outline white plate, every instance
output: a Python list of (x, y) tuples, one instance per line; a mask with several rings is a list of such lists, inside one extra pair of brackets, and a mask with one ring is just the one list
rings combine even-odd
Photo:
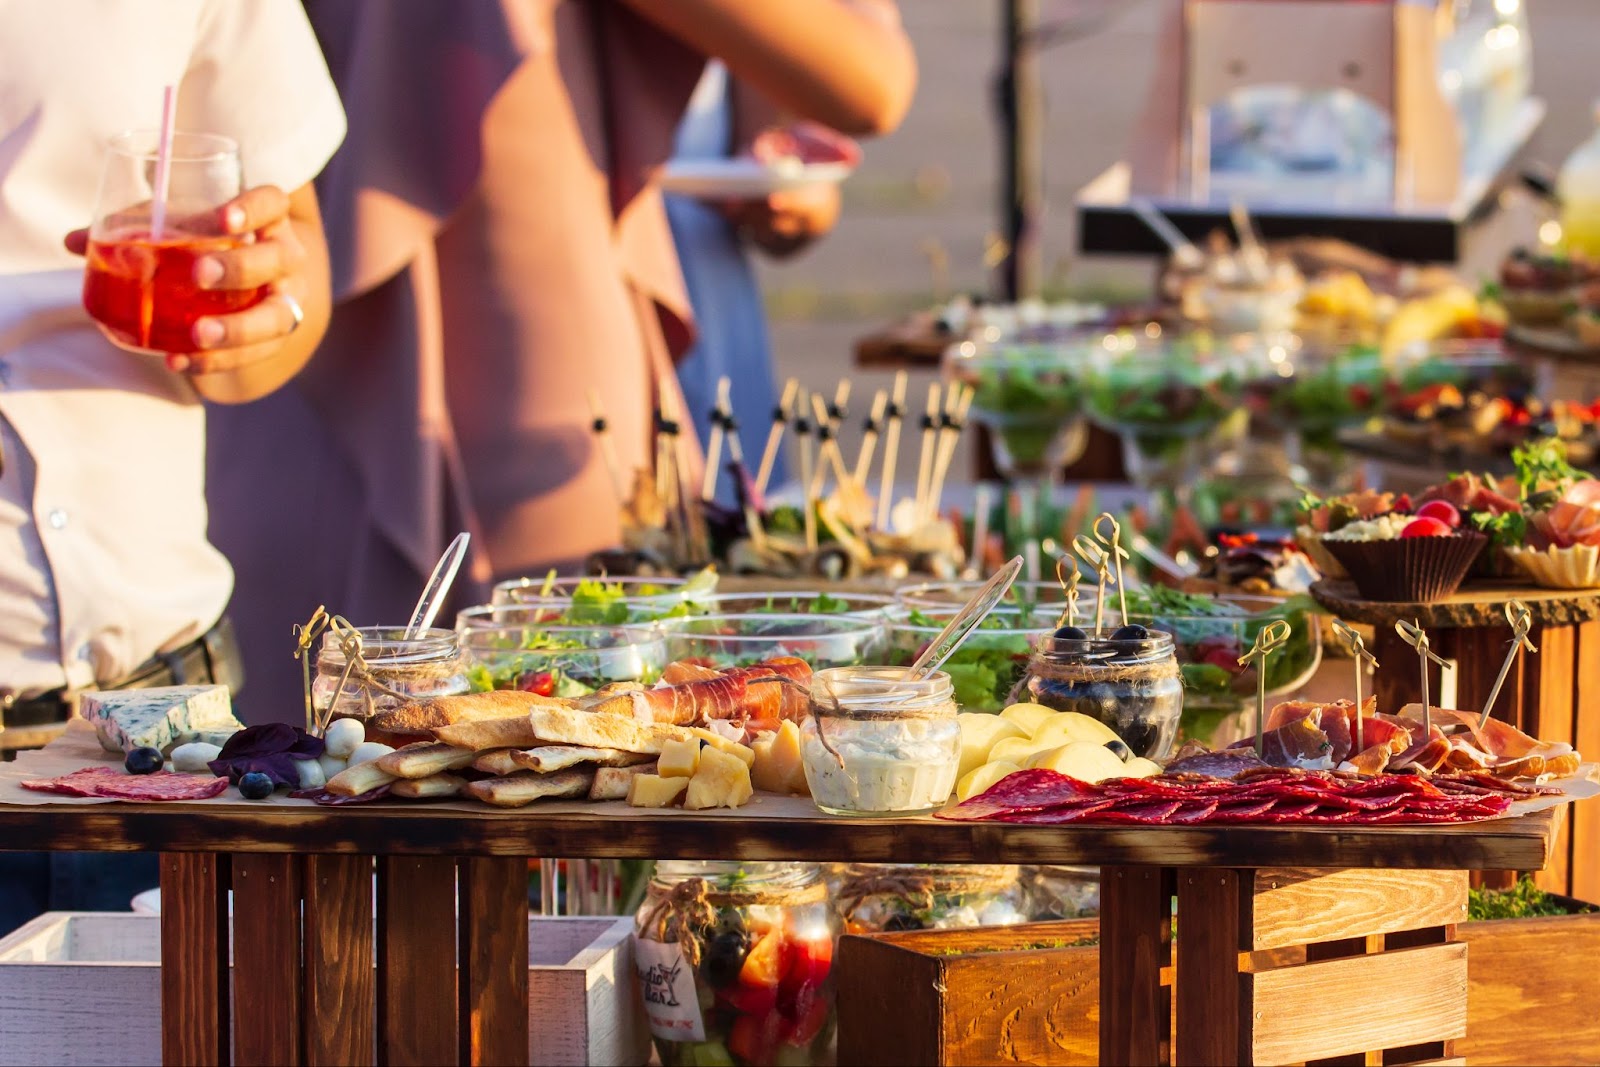
[(674, 160), (666, 165), (660, 175), (660, 185), (667, 192), (703, 199), (734, 199), (763, 197), (770, 194), (811, 185), (837, 183), (849, 176), (854, 167), (847, 163), (823, 163), (785, 167), (774, 167), (746, 158), (734, 159)]

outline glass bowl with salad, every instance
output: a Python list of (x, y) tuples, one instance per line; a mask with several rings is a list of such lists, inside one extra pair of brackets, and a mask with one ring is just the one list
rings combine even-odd
[(1306, 684), (1322, 660), (1322, 637), (1316, 602), (1303, 594), (1286, 598), (1238, 594), (1194, 594), (1156, 585), (1128, 592), (1128, 621), (1172, 634), (1184, 689), (1183, 712), (1179, 727), (1181, 738), (1198, 740), (1214, 746), (1238, 740), (1256, 700), (1257, 675), (1255, 666), (1241, 666), (1237, 661), (1252, 649), (1260, 631), (1276, 620), (1287, 621), (1291, 632), (1288, 641), (1268, 658), (1266, 691), (1269, 702), (1293, 693)]
[(894, 595), (849, 592), (835, 593), (789, 589), (784, 590), (717, 593), (688, 602), (689, 614), (723, 615), (784, 614), (881, 618), (894, 612), (900, 604)]
[(547, 696), (578, 698), (589, 695), (605, 685), (620, 682), (655, 683), (669, 660), (665, 636), (652, 624), (616, 625), (566, 625), (549, 622), (545, 608), (522, 605), (491, 605), (465, 609), (457, 616), (457, 632), (473, 691), (517, 689)]
[(667, 577), (560, 577), (552, 574), (542, 578), (524, 577), (496, 583), (491, 596), (492, 605), (520, 605), (548, 615), (552, 621), (572, 625), (611, 625), (647, 621), (691, 613), (699, 599), (715, 594), (720, 575), (714, 568), (707, 568), (689, 578)]
[(992, 433), (996, 465), (1005, 478), (1046, 478), (1081, 457), (1087, 442), (1087, 427), (1081, 404), (1081, 347), (1075, 344), (1008, 341), (986, 344), (967, 341), (947, 349), (943, 364), (946, 381), (965, 384), (975, 391), (968, 417)]
[[(1015, 701), (1013, 694), (1026, 677), (1033, 644), (1039, 637), (1054, 632), (1061, 609), (1044, 607), (1021, 608), (1003, 604), (995, 608), (940, 668), (951, 677), (956, 704), (964, 711), (997, 713)], [(889, 621), (889, 665), (909, 667), (960, 610), (959, 605), (940, 608), (911, 608), (904, 617)]]
[(881, 662), (885, 641), (885, 618), (880, 615), (841, 615), (756, 613), (688, 616), (663, 620), (656, 624), (663, 633), (670, 661), (691, 660), (719, 669), (747, 666), (780, 657), (798, 657), (817, 669)]
[(1091, 419), (1122, 437), (1125, 461), (1131, 478), (1144, 489), (1159, 488), (1182, 491), (1196, 481), (1200, 467), (1200, 444), (1218, 433), (1243, 406), (1243, 369), (1248, 356), (1263, 343), (1253, 336), (1217, 337), (1202, 333), (1176, 337), (1123, 334), (1107, 334), (1085, 352), (1086, 408)]
[[(896, 591), (895, 598), (903, 608), (932, 612), (959, 610), (985, 585), (985, 581), (975, 579), (960, 581), (929, 581), (903, 586)], [(1019, 580), (1013, 583), (999, 603), (999, 607), (1014, 607), (1025, 611), (1061, 614), (1066, 608), (1065, 593), (1059, 582)], [(1095, 594), (1087, 584), (1080, 588), (1078, 610), (1080, 615), (1094, 610)]]

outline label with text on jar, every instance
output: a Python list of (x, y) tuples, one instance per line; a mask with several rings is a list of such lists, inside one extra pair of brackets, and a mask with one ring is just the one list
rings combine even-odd
[(658, 1039), (679, 1042), (696, 1042), (705, 1040), (705, 1032), (692, 969), (688, 964), (678, 944), (635, 938), (635, 963), (651, 1033)]

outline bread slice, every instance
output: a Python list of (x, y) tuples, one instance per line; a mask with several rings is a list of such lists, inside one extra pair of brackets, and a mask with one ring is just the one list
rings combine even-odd
[(513, 717), (461, 723), (438, 728), (434, 733), (438, 740), (454, 746), (479, 752), (501, 748), (528, 749), (539, 745), (541, 740), (527, 714)]
[(424, 778), (410, 779), (403, 779), (392, 784), (389, 796), (420, 799), (455, 796), (461, 793), (467, 784), (465, 779), (457, 775), (446, 773), (439, 773)]
[(513, 758), (514, 749), (497, 749), (478, 753), (470, 765), (472, 769), (481, 773), (499, 776), (514, 773), (522, 768)]
[(594, 778), (594, 771), (581, 769), (570, 769), (548, 774), (541, 774), (525, 771), (503, 777), (468, 783), (465, 788), (465, 794), (492, 805), (509, 808), (521, 807), (539, 798), (581, 797), (588, 793)]
[(683, 740), (695, 736), (685, 728), (646, 722), (618, 715), (550, 708), (535, 708), (528, 714), (535, 736), (543, 743), (614, 749), (658, 756), (665, 741), (675, 739)]
[(572, 707), (574, 702), (562, 698), (546, 697), (523, 691), (501, 690), (433, 698), (408, 704), (378, 713), (372, 717), (371, 726), (376, 729), (397, 733), (426, 733), (448, 725), (520, 716), (537, 706)]
[(460, 748), (440, 742), (421, 742), (406, 746), (375, 761), (380, 769), (401, 779), (423, 779), (443, 772), (457, 770), (470, 765), (477, 752), (469, 748)]
[(601, 767), (596, 770), (594, 779), (588, 794), (588, 799), (595, 801), (625, 800), (628, 796), (633, 778), (641, 774), (654, 774), (657, 770), (657, 763), (652, 762), (623, 767)]
[(343, 796), (359, 796), (397, 780), (397, 776), (387, 772), (378, 767), (378, 760), (371, 760), (346, 768), (327, 781), (325, 787), (328, 792)]
[(518, 767), (538, 772), (547, 773), (586, 763), (601, 766), (620, 767), (651, 761), (650, 755), (626, 752), (616, 749), (569, 745), (540, 746), (526, 751), (512, 751), (511, 758)]

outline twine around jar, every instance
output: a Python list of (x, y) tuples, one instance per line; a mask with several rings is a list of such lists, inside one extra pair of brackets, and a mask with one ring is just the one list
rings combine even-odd
[(960, 867), (904, 868), (891, 866), (856, 868), (844, 879), (836, 895), (837, 907), (841, 915), (850, 916), (865, 901), (874, 897), (897, 897), (910, 903), (914, 911), (929, 911), (939, 896), (1002, 892), (1017, 883), (1020, 869), (1007, 865), (968, 865)]
[(1061, 683), (1099, 682), (1116, 683), (1165, 680), (1179, 677), (1180, 671), (1176, 660), (1169, 657), (1161, 662), (1140, 664), (1121, 664), (1105, 660), (1084, 663), (1060, 660), (1046, 655), (1036, 654), (1030, 660), (1028, 669), (1030, 676)]
[(714, 887), (710, 880), (703, 878), (688, 878), (659, 895), (653, 891), (639, 924), (641, 933), (647, 940), (679, 944), (690, 967), (698, 966), (703, 954), (701, 932), (715, 924), (717, 908), (735, 906), (765, 906), (792, 907), (820, 903), (827, 899), (827, 888), (820, 880), (799, 886), (777, 886), (754, 884), (737, 887)]

